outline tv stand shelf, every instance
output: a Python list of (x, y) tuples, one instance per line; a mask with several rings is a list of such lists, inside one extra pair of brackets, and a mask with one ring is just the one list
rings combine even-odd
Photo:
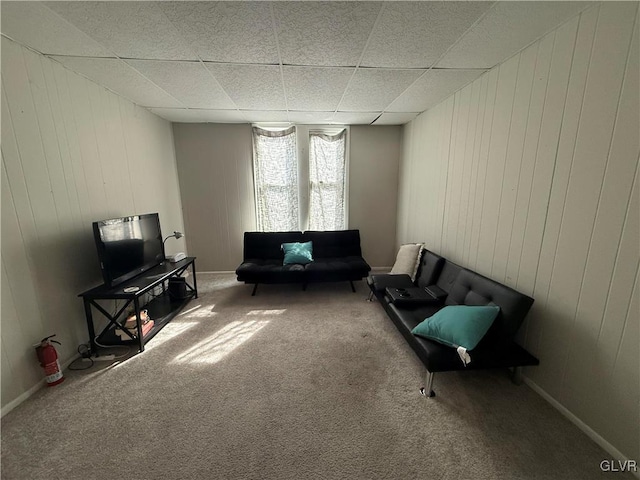
[[(190, 300), (198, 297), (195, 266), (195, 257), (188, 257), (176, 263), (165, 262), (115, 287), (104, 285), (99, 286), (80, 294), (83, 299), (86, 318), (92, 351), (96, 352), (99, 344), (103, 345), (137, 345), (140, 352), (144, 351), (144, 344), (150, 340), (181, 311)], [(176, 299), (171, 297), (166, 287), (171, 278), (179, 277), (190, 268), (192, 278), (185, 282), (186, 288), (186, 294), (185, 298)], [(122, 318), (130, 310), (137, 320), (133, 338), (123, 339), (116, 334), (115, 329), (121, 327), (124, 322)], [(113, 313), (108, 312), (98, 301), (100, 300), (124, 300), (125, 304)], [(108, 320), (108, 324), (96, 335), (93, 317), (93, 308)], [(154, 326), (150, 331), (143, 335), (141, 316), (142, 310), (147, 310), (149, 318), (154, 321)], [(158, 285), (162, 285), (163, 293), (155, 297), (145, 305), (140, 304), (141, 298), (144, 294), (151, 293)], [(126, 291), (131, 287), (137, 287), (136, 291)]]

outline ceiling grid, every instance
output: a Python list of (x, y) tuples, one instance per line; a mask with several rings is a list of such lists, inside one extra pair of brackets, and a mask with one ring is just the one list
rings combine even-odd
[(168, 120), (178, 122), (218, 122), (222, 123), (281, 122), (328, 124), (404, 124), (438, 103), (594, 3), (569, 1), (539, 2), (432, 1), (344, 2), (295, 1), (291, 2), (240, 1), (232, 2), (62, 1), (42, 2), (4, 1), (0, 2), (2, 35), (57, 61), (68, 68)]

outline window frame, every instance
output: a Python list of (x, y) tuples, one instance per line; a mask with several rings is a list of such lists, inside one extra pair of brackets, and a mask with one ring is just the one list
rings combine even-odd
[[(309, 228), (310, 196), (310, 173), (309, 169), (310, 159), (309, 154), (311, 133), (333, 135), (345, 131), (344, 213), (344, 221), (345, 229), (349, 229), (349, 216), (350, 156), (350, 126), (339, 124), (332, 125), (312, 124), (272, 123), (256, 123), (251, 126), (266, 130), (277, 131), (295, 127), (297, 151), (298, 179), (298, 230), (305, 231)], [(255, 181), (255, 162), (252, 158), (252, 165), (254, 169), (254, 200), (256, 204), (256, 227), (258, 227), (257, 192), (257, 185)]]

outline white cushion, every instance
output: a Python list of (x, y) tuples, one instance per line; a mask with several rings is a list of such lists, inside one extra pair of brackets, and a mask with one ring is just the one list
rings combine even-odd
[(422, 249), (424, 248), (422, 244), (407, 244), (401, 246), (397, 254), (396, 260), (390, 274), (407, 274), (411, 277), (411, 281), (415, 281), (415, 277), (419, 266)]

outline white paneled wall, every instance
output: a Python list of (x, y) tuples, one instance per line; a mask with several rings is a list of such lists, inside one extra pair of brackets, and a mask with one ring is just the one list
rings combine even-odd
[[(256, 230), (253, 175), (251, 126), (247, 124), (200, 124), (176, 123), (173, 126), (188, 248), (191, 254), (197, 256), (200, 271), (234, 271), (243, 259), (243, 232)], [(353, 126), (350, 131), (349, 148), (349, 226), (360, 230), (363, 255), (373, 267), (386, 267), (392, 265), (395, 255), (395, 200), (397, 196), (397, 175), (400, 152), (400, 126)], [(308, 125), (298, 126), (298, 135), (308, 135)]]
[[(102, 282), (90, 224), (95, 220), (138, 213), (159, 212), (164, 232), (183, 229), (171, 123), (157, 117), (54, 62), (3, 37), (2, 42), (2, 169), (1, 176), (2, 266), (1, 289), (2, 406), (4, 412), (42, 380), (43, 374), (37, 363), (32, 345), (45, 336), (56, 333), (63, 345), (57, 349), (63, 362), (75, 355), (78, 344), (87, 342), (88, 338), (82, 303), (77, 294)], [(166, 247), (185, 250), (181, 240)]]
[(247, 124), (190, 124), (174, 123), (173, 127), (185, 223), (187, 242), (190, 253), (198, 257), (198, 268), (202, 271), (234, 271), (243, 260), (243, 233), (256, 230), (255, 202), (253, 191), (253, 176), (251, 126)]
[(526, 370), (530, 381), (626, 458), (639, 458), (640, 419), (638, 410), (640, 387), (638, 271), (640, 254), (638, 168), (640, 151), (638, 3), (634, 2), (605, 2), (582, 13), (405, 126), (400, 177), (398, 243), (425, 241), (430, 249), (462, 265), (511, 286), (535, 298), (534, 306), (519, 334), (519, 341), (542, 361), (540, 366)]

